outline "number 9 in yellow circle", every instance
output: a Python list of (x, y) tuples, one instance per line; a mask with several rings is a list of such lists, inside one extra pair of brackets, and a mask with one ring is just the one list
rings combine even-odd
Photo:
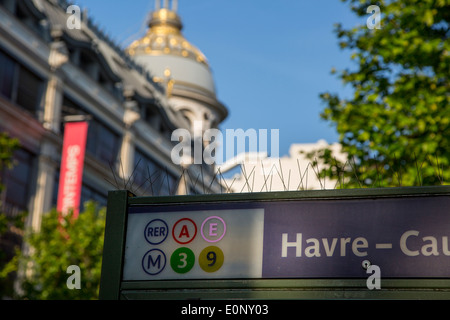
[(215, 246), (209, 246), (202, 250), (199, 256), (199, 264), (202, 269), (206, 272), (215, 272), (220, 269), (223, 264), (224, 260), (224, 255), (221, 249)]

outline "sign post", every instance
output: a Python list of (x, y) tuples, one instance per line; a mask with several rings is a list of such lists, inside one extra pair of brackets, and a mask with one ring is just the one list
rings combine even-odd
[[(450, 186), (400, 188), (337, 190), (160, 197), (131, 197), (124, 191), (114, 191), (109, 194), (100, 298), (107, 299), (231, 298), (314, 298), (450, 298)], [(376, 270), (382, 287), (367, 286), (368, 270)]]

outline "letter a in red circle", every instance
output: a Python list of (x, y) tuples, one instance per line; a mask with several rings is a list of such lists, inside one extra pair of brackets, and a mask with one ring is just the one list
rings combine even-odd
[(188, 218), (185, 218), (178, 220), (174, 225), (172, 229), (172, 235), (175, 241), (180, 244), (187, 244), (189, 243), (196, 237), (197, 233), (197, 227), (194, 221)]
[(187, 237), (189, 238), (190, 236), (189, 237), (189, 232), (187, 226), (185, 225), (184, 224), (178, 237), (178, 238)]

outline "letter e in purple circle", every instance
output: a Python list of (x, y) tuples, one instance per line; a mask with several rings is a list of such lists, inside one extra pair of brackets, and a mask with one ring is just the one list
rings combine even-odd
[(210, 223), (209, 228), (209, 236), (215, 237), (216, 235), (217, 237), (217, 223)]
[(226, 231), (226, 224), (224, 220), (220, 217), (216, 216), (211, 216), (209, 217), (203, 221), (201, 228), (201, 234), (204, 240), (211, 243), (220, 241), (225, 235)]

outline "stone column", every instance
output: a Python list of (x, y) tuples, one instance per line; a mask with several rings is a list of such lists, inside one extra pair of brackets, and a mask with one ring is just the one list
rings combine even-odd
[(64, 42), (60, 41), (61, 34), (60, 30), (52, 30), (53, 41), (50, 46), (50, 52), (48, 60), (49, 65), (52, 72), (48, 80), (45, 96), (43, 127), (48, 131), (44, 135), (41, 144), (38, 160), (35, 191), (34, 196), (32, 199), (28, 224), (34, 230), (39, 231), (43, 214), (51, 210), (53, 190), (54, 186), (55, 175), (60, 159), (60, 147), (57, 135), (60, 134), (61, 116), (61, 111), (63, 96), (63, 75), (60, 69), (68, 60), (68, 52)]
[[(63, 32), (59, 29), (54, 29), (51, 33), (53, 41), (50, 45), (50, 53), (48, 58), (48, 62), (51, 72), (47, 84), (45, 95), (43, 126), (46, 130), (42, 138), (38, 159), (35, 190), (34, 194), (30, 202), (30, 211), (26, 223), (34, 232), (39, 232), (41, 228), (42, 216), (52, 209), (52, 198), (54, 186), (55, 174), (60, 160), (61, 148), (57, 134), (60, 134), (61, 116), (61, 109), (63, 97), (63, 85), (64, 87), (63, 75), (60, 69), (68, 60), (68, 51), (64, 43), (60, 39)], [(14, 285), (17, 292), (21, 293), (20, 284), (25, 277), (32, 277), (30, 265), (19, 265), (18, 275)], [(30, 254), (34, 249), (24, 242), (22, 250), (26, 255)]]
[(62, 79), (54, 74), (52, 74), (48, 81), (46, 93), (45, 98), (44, 121), (43, 126), (48, 130), (58, 134), (60, 133), (61, 117), (61, 111), (63, 96), (63, 83)]
[(52, 72), (48, 80), (46, 94), (45, 92), (44, 120), (43, 124), (45, 128), (57, 134), (60, 132), (61, 118), (61, 110), (63, 97), (64, 77), (61, 68), (69, 59), (69, 54), (66, 46), (64, 42), (60, 40), (62, 33), (60, 29), (53, 29), (52, 34), (54, 40), (50, 45), (50, 52), (48, 60), (48, 63)]
[(122, 175), (125, 182), (129, 181), (134, 169), (135, 139), (135, 135), (133, 126), (135, 122), (139, 120), (140, 116), (137, 102), (132, 99), (133, 90), (127, 89), (123, 91), (126, 99), (124, 106), (125, 110), (124, 112), (123, 121), (125, 126), (122, 140), (122, 144), (120, 150), (120, 166), (119, 174)]
[(52, 209), (52, 198), (54, 186), (55, 175), (58, 163), (53, 159), (55, 154), (59, 154), (57, 146), (53, 143), (49, 141), (44, 141), (41, 147), (41, 151), (38, 160), (38, 165), (36, 177), (36, 190), (32, 199), (32, 205), (30, 209), (30, 214), (28, 220), (28, 226), (34, 231), (39, 231), (41, 226), (42, 215), (48, 212)]

